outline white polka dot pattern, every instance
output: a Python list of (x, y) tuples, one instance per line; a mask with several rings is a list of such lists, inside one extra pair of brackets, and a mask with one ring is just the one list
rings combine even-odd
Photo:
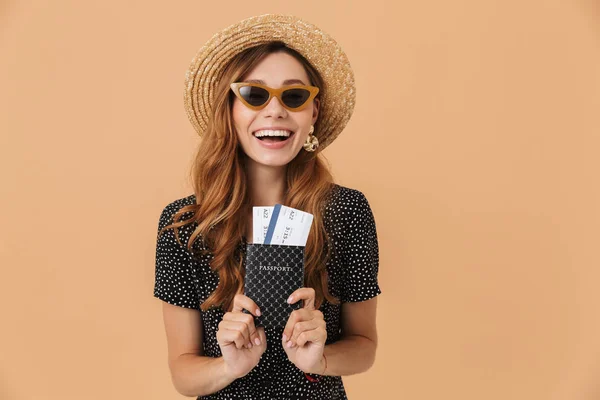
[[(159, 298), (172, 304), (188, 308), (199, 309), (198, 286), (198, 280), (191, 259), (191, 254), (177, 243), (173, 230), (169, 229), (161, 234), (157, 240), (156, 253), (156, 271), (154, 295)], [(177, 211), (180, 201), (169, 204), (162, 212), (159, 222), (158, 231), (172, 222), (172, 216)], [(186, 241), (182, 231), (187, 230), (187, 226), (180, 229), (179, 236), (180, 241), (185, 245)]]
[[(344, 302), (364, 301), (382, 293), (378, 284), (378, 247), (375, 220), (368, 201), (362, 192), (336, 184), (325, 210), (324, 224), (330, 238), (331, 258), (326, 265), (329, 279), (328, 284), (330, 293)], [(198, 306), (217, 288), (219, 276), (210, 270), (211, 254), (204, 256), (193, 255), (177, 243), (172, 230), (167, 230), (157, 240), (154, 296), (171, 304), (199, 310), (204, 326), (203, 344), (205, 356), (220, 357), (221, 353), (216, 338), (216, 331), (224, 313), (219, 307), (202, 312)], [(218, 392), (197, 399), (347, 399), (342, 377), (337, 376), (324, 376), (317, 382), (309, 382), (302, 372), (290, 362), (280, 344), (282, 328), (266, 328), (268, 346), (256, 367), (245, 376), (236, 380)], [(336, 342), (342, 337), (340, 318), (342, 307), (325, 301), (320, 308), (326, 321), (327, 345)], [(159, 229), (172, 222), (172, 215), (183, 206), (196, 203), (195, 195), (191, 195), (172, 202), (163, 209), (158, 225)], [(179, 229), (180, 240), (185, 245), (197, 225), (193, 223)], [(245, 238), (240, 244), (240, 249), (245, 249)], [(183, 218), (189, 217), (192, 213), (187, 213)]]
[(344, 271), (342, 275), (343, 287), (341, 302), (355, 302), (367, 300), (381, 293), (377, 280), (379, 260), (378, 243), (375, 220), (368, 202), (362, 192), (349, 194), (353, 197), (345, 204), (341, 223), (344, 225), (344, 233), (341, 237), (341, 258)]

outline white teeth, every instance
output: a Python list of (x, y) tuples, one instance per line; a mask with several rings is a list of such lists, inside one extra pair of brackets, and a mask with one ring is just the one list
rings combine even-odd
[(270, 136), (280, 136), (289, 137), (291, 133), (290, 131), (282, 130), (261, 130), (256, 132), (253, 134), (257, 137)]

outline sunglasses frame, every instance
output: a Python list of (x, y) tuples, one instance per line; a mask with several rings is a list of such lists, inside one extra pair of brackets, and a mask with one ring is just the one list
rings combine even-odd
[[(302, 85), (291, 85), (283, 86), (280, 88), (275, 89), (261, 84), (250, 82), (235, 82), (230, 84), (231, 89), (244, 105), (253, 110), (258, 111), (265, 107), (270, 102), (273, 97), (277, 97), (282, 106), (291, 111), (299, 111), (305, 108), (316, 96), (319, 92), (319, 88), (314, 86)], [(239, 88), (247, 86), (252, 86), (264, 89), (269, 93), (269, 98), (262, 105), (256, 106), (249, 104), (240, 93)], [(305, 89), (309, 91), (310, 95), (304, 103), (296, 108), (288, 107), (282, 99), (283, 92), (290, 89)]]

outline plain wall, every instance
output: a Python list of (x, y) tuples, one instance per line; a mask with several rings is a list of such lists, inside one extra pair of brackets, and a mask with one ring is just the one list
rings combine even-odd
[(0, 218), (2, 225), (0, 236), (0, 398), (9, 400), (126, 399), (181, 399), (170, 382), (160, 300), (153, 298), (156, 228), (163, 206), (192, 192), (187, 175), (198, 139), (183, 109), (184, 74), (197, 49), (217, 31), (249, 16), (272, 12), (297, 15), (329, 32), (345, 50), (355, 71), (358, 98), (352, 119), (338, 139), (324, 151), (339, 184), (362, 190), (375, 214), (380, 249), (379, 348), (375, 365), (366, 373), (343, 378), (350, 399), (592, 400), (600, 398), (600, 256), (599, 117), (600, 97), (599, 2), (545, 0), (369, 1), (241, 2), (165, 1), (1, 1), (0, 2)]

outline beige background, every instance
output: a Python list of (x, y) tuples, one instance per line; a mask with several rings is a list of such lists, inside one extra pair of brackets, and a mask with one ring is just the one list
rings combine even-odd
[(1, 167), (0, 300), (0, 399), (180, 399), (169, 379), (160, 300), (152, 298), (156, 232), (159, 213), (168, 202), (192, 193), (186, 175), (198, 140), (182, 108), (184, 72), (197, 49), (216, 31), (249, 16), (270, 12), (297, 14), (329, 32), (345, 49), (356, 73), (357, 106), (344, 133), (325, 152), (339, 183), (365, 192), (376, 217), (380, 247), (379, 349), (376, 364), (366, 373), (344, 378), (350, 399), (600, 400), (600, 298), (599, 283), (600, 188), (598, 183), (600, 132), (600, 8), (597, 1), (520, 0), (516, 1), (485, 0), (276, 2), (39, 1), (0, 1), (0, 159)]

